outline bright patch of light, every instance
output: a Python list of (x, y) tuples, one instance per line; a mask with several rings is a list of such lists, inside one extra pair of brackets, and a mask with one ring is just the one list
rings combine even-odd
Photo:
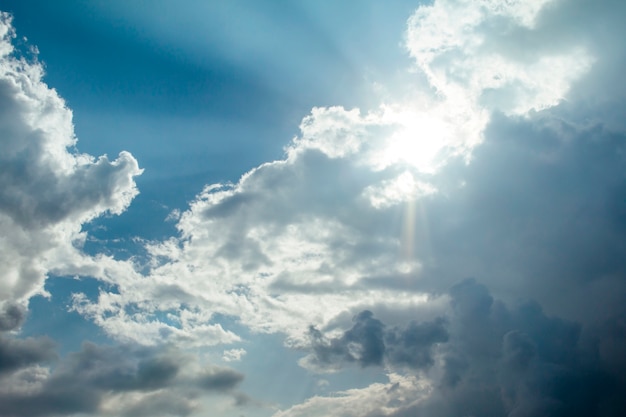
[(452, 134), (449, 124), (436, 113), (417, 112), (412, 109), (399, 112), (388, 113), (387, 117), (399, 127), (388, 139), (386, 147), (380, 156), (379, 164), (383, 167), (396, 163), (406, 163), (411, 165), (423, 172), (430, 173), (436, 171), (442, 156), (443, 151), (450, 142)]
[(410, 172), (406, 171), (396, 178), (389, 181), (385, 181), (378, 185), (367, 187), (364, 191), (364, 196), (369, 199), (371, 205), (375, 208), (379, 209), (389, 207), (397, 204), (420, 196), (432, 194), (436, 192), (435, 187), (430, 184), (419, 181), (418, 182)]

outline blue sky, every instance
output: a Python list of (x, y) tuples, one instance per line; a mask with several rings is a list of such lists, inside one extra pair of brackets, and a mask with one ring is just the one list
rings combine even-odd
[(508, 1), (474, 0), (321, 2), (317, 1), (149, 2), (0, 0), (0, 149), (0, 415), (13, 416), (451, 416), (616, 416), (624, 414), (626, 321), (626, 170), (623, 71), (626, 9), (621, 1), (559, 0)]

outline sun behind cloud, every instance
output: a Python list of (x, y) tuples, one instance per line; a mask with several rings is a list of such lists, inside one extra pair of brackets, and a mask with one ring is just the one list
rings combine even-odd
[(425, 111), (417, 112), (409, 107), (385, 116), (397, 124), (397, 128), (388, 139), (386, 146), (382, 151), (380, 157), (381, 164), (386, 165), (399, 162), (409, 164), (421, 172), (428, 173), (434, 173), (444, 158), (443, 152), (451, 141), (453, 131), (450, 125), (444, 119), (434, 112), (429, 113)]

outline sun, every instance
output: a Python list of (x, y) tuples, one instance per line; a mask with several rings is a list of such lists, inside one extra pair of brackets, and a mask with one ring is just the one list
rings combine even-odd
[(417, 112), (407, 110), (400, 112), (395, 112), (388, 117), (396, 128), (386, 142), (382, 157), (388, 164), (397, 163), (404, 163), (412, 165), (418, 170), (425, 173), (434, 173), (441, 163), (443, 150), (449, 144), (451, 131), (449, 124), (438, 113)]

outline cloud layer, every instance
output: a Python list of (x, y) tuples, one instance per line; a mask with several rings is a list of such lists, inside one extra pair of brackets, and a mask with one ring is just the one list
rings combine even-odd
[[(229, 398), (232, 404), (246, 402), (246, 396), (235, 390), (243, 379), (243, 375), (231, 369), (212, 366), (201, 362), (198, 357), (184, 353), (173, 348), (146, 349), (123, 345), (112, 347), (85, 343), (80, 351), (73, 353), (61, 360), (57, 359), (54, 345), (50, 339), (12, 339), (1, 336), (0, 343), (0, 414), (10, 416), (90, 415), (135, 416), (185, 416), (203, 408), (203, 399), (211, 394)], [(56, 366), (50, 367), (51, 361)]]

